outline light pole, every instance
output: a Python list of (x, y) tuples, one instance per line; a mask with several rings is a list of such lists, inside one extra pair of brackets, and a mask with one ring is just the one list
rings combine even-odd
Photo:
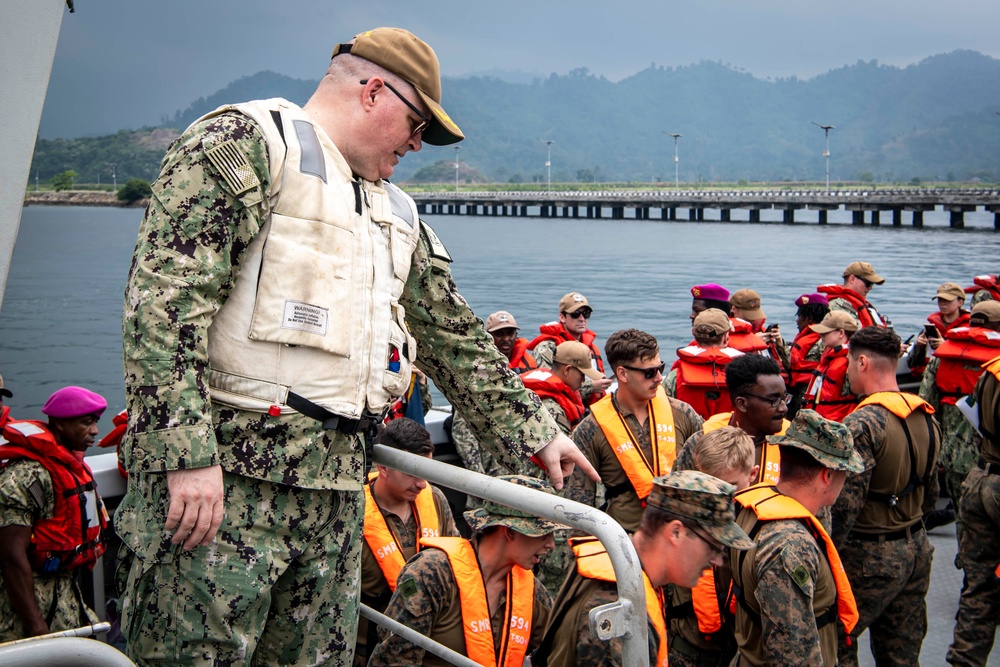
[(547, 188), (550, 193), (551, 191), (551, 146), (554, 142), (554, 140), (542, 140), (547, 144), (548, 150), (547, 159), (545, 165), (547, 169)]
[(669, 133), (665, 131), (663, 132), (674, 138), (675, 148), (674, 165), (675, 163), (675, 189), (679, 190), (679, 163), (678, 140), (684, 135), (677, 133)]
[(461, 146), (454, 146), (455, 154), (455, 187), (457, 193), (459, 189), (459, 162), (458, 153)]
[(115, 192), (117, 192), (116, 168), (116, 163), (108, 163), (107, 166), (110, 167), (113, 179), (113, 187)]
[(826, 159), (826, 194), (829, 195), (830, 191), (829, 164), (830, 153), (829, 148), (829, 131), (836, 128), (831, 125), (823, 125), (813, 121), (812, 123), (825, 131), (826, 149), (823, 154)]

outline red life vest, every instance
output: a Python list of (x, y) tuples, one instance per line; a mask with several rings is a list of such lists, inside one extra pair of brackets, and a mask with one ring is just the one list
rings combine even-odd
[(949, 323), (944, 322), (942, 314), (938, 311), (933, 312), (927, 317), (927, 321), (933, 324), (943, 338), (947, 332), (953, 329), (961, 327), (966, 327), (970, 325), (971, 313), (961, 309), (958, 316), (953, 322)]
[(848, 344), (836, 347), (824, 349), (819, 365), (814, 374), (814, 378), (805, 394), (803, 405), (816, 411), (825, 418), (839, 422), (851, 412), (859, 399), (853, 394), (842, 395), (848, 364)]
[(732, 406), (725, 379), (725, 367), (730, 361), (744, 353), (731, 347), (721, 348), (705, 348), (693, 343), (687, 347), (678, 349), (678, 359), (671, 368), (677, 369), (675, 397), (689, 404), (697, 413), (706, 419), (715, 414), (731, 410)]
[(844, 285), (834, 284), (826, 284), (817, 287), (817, 291), (828, 295), (828, 300), (839, 298), (847, 301), (856, 312), (856, 316), (862, 328), (869, 326), (886, 327), (885, 320), (873, 305), (869, 303), (866, 299)]
[(5, 425), (11, 421), (10, 412), (9, 406), (4, 405), (0, 407), (0, 432)]
[[(551, 340), (557, 345), (562, 342), (573, 341), (577, 339), (570, 334), (560, 322), (551, 322), (540, 326), (540, 334), (528, 344), (528, 350), (534, 350), (541, 341)], [(596, 369), (604, 374), (605, 370), (600, 351), (594, 343), (597, 334), (588, 328), (581, 336), (579, 341), (588, 346)], [(588, 405), (592, 404), (604, 397), (606, 392), (592, 392), (586, 401)]]
[[(730, 318), (730, 322), (733, 329), (729, 335), (729, 346), (744, 353), (756, 353), (760, 354), (769, 351), (767, 343), (758, 335), (753, 331), (753, 327), (751, 323), (740, 318)], [(776, 357), (769, 352), (767, 356)]]
[(790, 346), (790, 386), (808, 385), (812, 379), (814, 370), (818, 367), (819, 361), (810, 360), (805, 357), (819, 341), (821, 336), (817, 333), (812, 331), (809, 327), (806, 327), (798, 333)]
[[(117, 454), (120, 452), (120, 445), (127, 428), (128, 420), (127, 411), (124, 410), (115, 415), (113, 419), (114, 429), (105, 436), (98, 442), (98, 446), (103, 448), (114, 447)], [(122, 477), (127, 479), (128, 475), (127, 471), (122, 464), (121, 457), (119, 454), (117, 466)]]
[(537, 362), (528, 350), (529, 342), (524, 338), (516, 338), (509, 363), (509, 367), (517, 373), (522, 374), (538, 367)]
[(495, 647), (485, 587), (476, 552), (468, 540), (457, 537), (440, 537), (421, 540), (421, 545), (442, 550), (447, 554), (459, 592), (466, 653), (469, 658), (485, 667), (522, 667), (530, 641), (534, 599), (534, 578), (532, 572), (515, 565), (506, 578), (506, 597), (505, 626), (502, 631), (499, 657)]
[(56, 441), (55, 437), (44, 423), (36, 421), (11, 421), (5, 426), (0, 444), (0, 460), (9, 461), (27, 459), (40, 463), (50, 475), (54, 488), (55, 504), (53, 518), (40, 520), (33, 525), (28, 557), (34, 571), (43, 574), (53, 574), (83, 567), (90, 569), (105, 550), (104, 538), (108, 517), (89, 466)]
[(521, 376), (524, 386), (541, 396), (555, 400), (561, 407), (572, 428), (584, 417), (585, 409), (579, 392), (569, 387), (557, 376), (547, 369), (537, 368)]
[(942, 394), (941, 403), (955, 405), (959, 397), (970, 394), (983, 370), (982, 366), (1000, 353), (1000, 332), (980, 327), (957, 327), (946, 333), (944, 341), (933, 354), (941, 359), (934, 382)]
[(974, 276), (974, 286), (964, 288), (966, 293), (975, 293), (982, 290), (986, 290), (994, 300), (1000, 301), (1000, 283), (997, 275), (989, 274)]

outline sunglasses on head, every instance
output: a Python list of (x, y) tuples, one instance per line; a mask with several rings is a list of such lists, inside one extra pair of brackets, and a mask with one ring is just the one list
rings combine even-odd
[(622, 364), (628, 370), (643, 373), (645, 379), (650, 380), (656, 377), (657, 374), (662, 374), (665, 369), (665, 362), (661, 362), (658, 366), (644, 368), (633, 367)]
[(589, 309), (583, 308), (571, 313), (563, 313), (571, 318), (576, 319), (582, 317), (585, 319), (589, 319), (593, 311)]

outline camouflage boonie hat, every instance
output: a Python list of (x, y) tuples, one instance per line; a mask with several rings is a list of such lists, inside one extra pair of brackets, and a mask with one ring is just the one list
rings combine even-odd
[[(540, 537), (567, 527), (562, 524), (535, 516), (529, 513), (484, 498), (483, 507), (464, 512), (464, 517), (474, 533), (478, 533), (489, 527), (498, 525), (507, 527), (529, 537)], [(551, 494), (552, 488), (548, 482), (523, 475), (500, 476), (498, 479)]]
[(772, 444), (792, 446), (806, 451), (821, 464), (830, 469), (855, 473), (863, 472), (865, 468), (863, 461), (853, 445), (853, 438), (849, 429), (841, 423), (823, 418), (815, 410), (803, 409), (797, 413), (784, 435), (767, 436), (767, 441)]
[(715, 477), (696, 471), (675, 471), (668, 475), (653, 479), (653, 488), (646, 500), (647, 504), (694, 521), (709, 534), (724, 545), (740, 550), (751, 549), (755, 544), (735, 522), (735, 508), (733, 498), (736, 487)]

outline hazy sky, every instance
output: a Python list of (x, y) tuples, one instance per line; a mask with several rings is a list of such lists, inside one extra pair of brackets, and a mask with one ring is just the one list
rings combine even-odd
[[(40, 134), (44, 137), (72, 137), (152, 124), (240, 77), (268, 69), (297, 78), (318, 79), (324, 70), (333, 45), (373, 26), (392, 25), (409, 29), (436, 48), (444, 76), (460, 76), (498, 69), (549, 75), (583, 67), (615, 81), (651, 65), (685, 65), (704, 60), (723, 61), (762, 77), (810, 76), (861, 60), (904, 66), (942, 52), (968, 48), (999, 58), (1000, 3), (995, 0), (845, 0), (824, 4), (803, 0), (625, 0), (615, 3), (580, 0), (485, 1), (315, 0), (76, 0), (76, 14), (65, 14)], [(54, 106), (73, 109), (73, 115), (51, 113)]]

